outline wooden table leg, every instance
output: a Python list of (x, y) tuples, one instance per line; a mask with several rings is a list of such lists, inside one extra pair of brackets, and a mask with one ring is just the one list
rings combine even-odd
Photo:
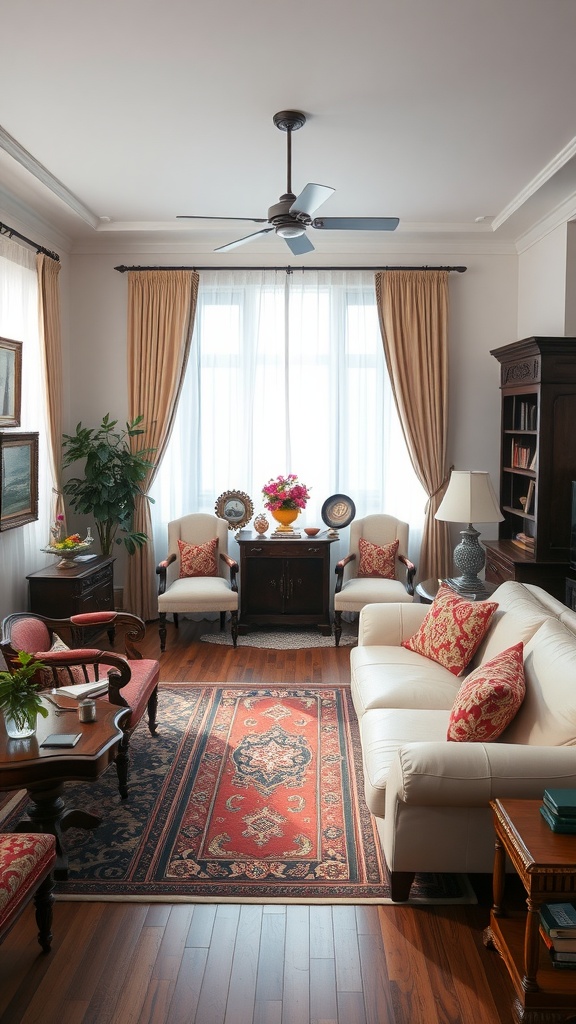
[(56, 880), (66, 880), (68, 876), (68, 860), (61, 834), (67, 829), (73, 827), (88, 829), (95, 829), (101, 822), (101, 818), (89, 812), (78, 809), (67, 809), (63, 797), (63, 783), (58, 783), (46, 789), (27, 790), (31, 802), (27, 809), (28, 819), (19, 822), (14, 831), (29, 832), (49, 833), (55, 836), (57, 858), (53, 874)]

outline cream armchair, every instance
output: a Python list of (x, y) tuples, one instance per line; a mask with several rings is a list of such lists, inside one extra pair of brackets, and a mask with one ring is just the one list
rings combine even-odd
[[(231, 613), (231, 632), (234, 648), (237, 644), (238, 628), (238, 590), (237, 581), (238, 563), (228, 556), (228, 523), (213, 514), (194, 513), (168, 523), (168, 555), (155, 569), (159, 577), (158, 606), (160, 623), (159, 630), (161, 650), (165, 651), (166, 639), (166, 615), (171, 613), (177, 629), (179, 613), (220, 612), (220, 628), (224, 629), (226, 612)], [(202, 573), (197, 575), (180, 575), (188, 570)], [(200, 550), (192, 550), (188, 545)]]
[[(408, 524), (386, 514), (374, 514), (353, 522), (350, 528), (350, 553), (335, 566), (337, 578), (334, 601), (334, 627), (335, 643), (338, 647), (342, 630), (341, 617), (343, 611), (359, 613), (366, 604), (389, 602), (412, 602), (414, 595), (414, 579), (416, 567), (407, 557), (409, 529)], [(398, 541), (398, 548), (394, 562), (395, 578), (383, 578), (379, 576), (358, 576), (361, 562), (360, 542), (361, 538), (370, 544), (384, 547)]]

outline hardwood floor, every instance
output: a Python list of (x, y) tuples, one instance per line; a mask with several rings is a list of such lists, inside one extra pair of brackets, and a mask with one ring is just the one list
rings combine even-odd
[[(290, 906), (56, 902), (52, 953), (44, 957), (38, 948), (33, 911), (29, 907), (0, 948), (0, 1024), (242, 1024), (510, 1024), (512, 994), (500, 957), (482, 946), (482, 931), (487, 921), (490, 902), (489, 878), (475, 879), (479, 897), (478, 906), (407, 907), (399, 906)], [(161, 680), (315, 683), (349, 681), (349, 648), (319, 648), (282, 652), (243, 647), (235, 649), (197, 642), (208, 625), (182, 622), (178, 632), (169, 626), (167, 649), (161, 657)], [(151, 623), (142, 649), (145, 656), (159, 657), (157, 626)]]

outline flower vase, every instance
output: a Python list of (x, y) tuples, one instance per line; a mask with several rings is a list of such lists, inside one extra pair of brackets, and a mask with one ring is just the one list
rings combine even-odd
[(299, 509), (279, 509), (277, 510), (271, 510), (272, 517), (280, 524), (275, 532), (279, 533), (292, 533), (293, 529), (292, 525), (299, 515)]
[(37, 723), (37, 712), (34, 713), (33, 722), (28, 716), (24, 715), (20, 716), (17, 722), (8, 712), (4, 712), (4, 716), (6, 731), (9, 739), (23, 739), (28, 738), (35, 734)]

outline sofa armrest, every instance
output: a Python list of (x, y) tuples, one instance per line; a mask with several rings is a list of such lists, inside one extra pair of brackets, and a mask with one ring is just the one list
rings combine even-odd
[(399, 749), (392, 762), (386, 786), (386, 818), (397, 801), (416, 806), (482, 807), (497, 798), (541, 799), (545, 788), (576, 787), (576, 762), (574, 746), (555, 747), (499, 743), (457, 743), (432, 741), (406, 744)]
[(368, 604), (360, 611), (358, 633), (358, 646), (399, 646), (403, 640), (408, 638), (416, 632), (431, 606), (415, 602), (397, 603), (396, 602)]

